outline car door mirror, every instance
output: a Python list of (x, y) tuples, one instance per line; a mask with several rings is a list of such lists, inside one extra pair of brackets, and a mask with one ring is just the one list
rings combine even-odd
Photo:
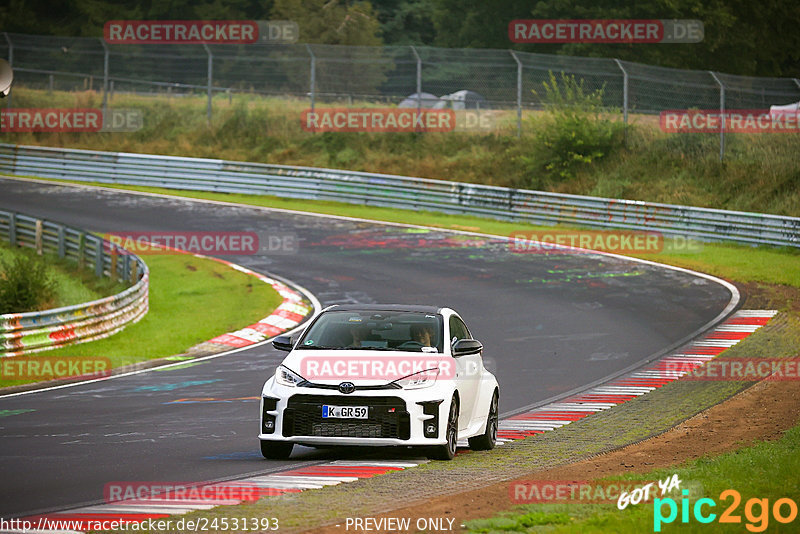
[(291, 351), (293, 347), (293, 341), (291, 336), (277, 336), (272, 343), (274, 348), (278, 350), (285, 351)]
[(483, 349), (483, 345), (480, 341), (472, 339), (462, 339), (455, 342), (452, 347), (452, 352), (454, 357), (476, 354), (480, 353)]

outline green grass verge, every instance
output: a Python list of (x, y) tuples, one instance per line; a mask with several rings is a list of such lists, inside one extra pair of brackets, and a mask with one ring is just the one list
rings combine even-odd
[[(47, 303), (41, 309), (69, 306), (98, 299), (118, 293), (124, 290), (128, 286), (104, 277), (100, 278), (96, 277), (93, 270), (86, 268), (82, 269), (75, 263), (59, 257), (53, 254), (46, 254), (41, 257), (47, 263), (47, 270), (55, 284), (55, 294), (53, 300)], [(31, 249), (18, 247), (11, 247), (10, 243), (0, 242), (0, 260), (10, 261), (17, 256), (36, 256), (36, 252)]]
[[(36, 354), (50, 357), (83, 356), (108, 357), (114, 367), (182, 353), (192, 346), (222, 334), (253, 323), (265, 317), (282, 302), (282, 298), (270, 285), (218, 262), (189, 255), (153, 255), (143, 257), (150, 269), (150, 284), (149, 311), (143, 319), (111, 337), (84, 344), (73, 345)], [(0, 387), (34, 381), (18, 381), (0, 380)]]
[[(554, 228), (523, 223), (500, 221), (476, 217), (348, 204), (329, 201), (300, 200), (266, 196), (188, 191), (170, 189), (54, 179), (50, 181), (102, 186), (124, 190), (139, 191), (218, 201), (231, 202), (264, 207), (360, 218), (381, 221), (428, 226), (447, 229), (468, 231), (508, 237), (513, 232), (525, 231), (550, 230)], [(650, 254), (638, 254), (632, 256), (700, 271), (740, 282), (755, 282), (800, 287), (800, 249), (789, 247), (752, 246), (724, 243), (701, 243), (698, 251), (671, 252), (671, 240), (667, 237), (663, 252)], [(560, 225), (556, 228), (568, 229), (573, 227)]]
[[(670, 524), (660, 524), (660, 532), (759, 532), (767, 528), (769, 532), (797, 532), (799, 518), (786, 525), (774, 520), (773, 507), (777, 499), (788, 498), (797, 504), (800, 496), (800, 478), (790, 475), (800, 472), (800, 426), (796, 426), (785, 433), (781, 439), (774, 442), (764, 442), (712, 458), (701, 458), (670, 469), (655, 470), (643, 475), (629, 475), (601, 480), (630, 481), (634, 482), (663, 480), (677, 474), (683, 488), (690, 488), (688, 523), (682, 523), (680, 492), (670, 497), (675, 501), (678, 515)], [(512, 510), (487, 519), (472, 520), (465, 523), (467, 532), (482, 533), (506, 532), (593, 533), (638, 533), (654, 531), (654, 501), (629, 506), (620, 511), (615, 504), (529, 504), (516, 507)], [(732, 512), (742, 520), (740, 524), (723, 524), (719, 522), (720, 514), (734, 503), (731, 497), (720, 498), (720, 494), (729, 488), (739, 492), (742, 500)], [(714, 521), (708, 524), (701, 523), (693, 515), (694, 504), (703, 497), (712, 499), (716, 504), (712, 509), (707, 505), (702, 508), (703, 515), (716, 514)], [(764, 511), (759, 504), (747, 505), (750, 499), (768, 499), (768, 507)], [(669, 505), (659, 506), (663, 517), (669, 517)], [(782, 505), (781, 515), (790, 516), (789, 505)], [(749, 508), (751, 515), (746, 515)]]

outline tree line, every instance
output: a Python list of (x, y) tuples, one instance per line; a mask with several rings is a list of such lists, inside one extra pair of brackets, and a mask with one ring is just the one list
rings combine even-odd
[[(300, 27), (300, 42), (354, 45), (403, 45), (511, 49), (540, 53), (595, 57), (610, 57), (668, 67), (709, 70), (753, 76), (800, 77), (800, 4), (795, 0), (639, 0), (624, 4), (615, 0), (404, 0), (224, 0), (148, 0), (144, 1), (78, 0), (9, 0), (0, 10), (0, 30), (10, 32), (44, 35), (101, 37), (107, 20), (187, 20), (294, 20)], [(508, 38), (508, 23), (516, 19), (698, 19), (704, 23), (705, 35), (702, 42), (689, 44), (514, 44)]]

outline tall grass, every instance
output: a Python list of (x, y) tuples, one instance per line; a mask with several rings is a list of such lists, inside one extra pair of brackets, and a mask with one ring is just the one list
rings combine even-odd
[[(660, 131), (653, 116), (632, 115), (625, 147), (612, 143), (601, 150), (603, 157), (593, 157), (565, 173), (540, 164), (545, 132), (553, 117), (549, 112), (525, 111), (522, 138), (516, 138), (516, 117), (513, 111), (497, 113), (498, 128), (492, 132), (412, 133), (307, 133), (300, 128), (300, 113), (308, 107), (308, 101), (294, 98), (265, 98), (252, 95), (216, 96), (213, 101), (213, 118), (207, 123), (205, 96), (140, 96), (115, 94), (111, 107), (142, 109), (145, 127), (134, 133), (33, 133), (1, 134), (4, 142), (203, 157), (371, 171), (515, 187), (533, 187), (552, 191), (800, 216), (800, 138), (791, 134), (728, 134), (725, 160), (718, 161), (718, 134), (666, 134)], [(54, 93), (17, 87), (14, 94), (14, 107), (100, 107), (102, 95), (96, 92)], [(570, 125), (563, 123), (558, 135), (570, 135)]]

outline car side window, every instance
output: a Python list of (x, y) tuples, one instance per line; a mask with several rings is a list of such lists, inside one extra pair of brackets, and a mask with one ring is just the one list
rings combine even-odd
[(469, 332), (466, 326), (462, 320), (456, 316), (451, 316), (449, 322), (450, 331), (451, 343), (463, 339), (468, 339), (471, 337)]

